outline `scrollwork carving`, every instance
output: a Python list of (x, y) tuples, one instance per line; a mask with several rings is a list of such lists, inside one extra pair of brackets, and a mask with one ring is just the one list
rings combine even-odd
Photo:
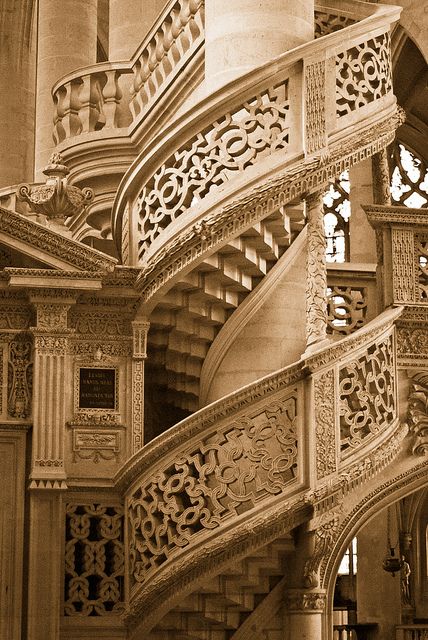
[(304, 568), (304, 575), (303, 582), (306, 587), (311, 588), (318, 586), (319, 582), (318, 574), (321, 563), (325, 557), (329, 554), (331, 546), (336, 537), (343, 516), (341, 508), (319, 515), (313, 522), (312, 526), (315, 538), (313, 552), (306, 562)]
[(417, 455), (426, 455), (428, 452), (428, 371), (417, 372), (413, 377), (408, 399), (408, 405), (407, 422), (411, 433), (414, 439), (412, 452)]
[(123, 590), (124, 568), (123, 507), (98, 504), (79, 505), (75, 504), (66, 504), (65, 581), (64, 612), (66, 616), (104, 616), (121, 612), (124, 608), (124, 595)]
[(392, 335), (384, 340), (369, 347), (365, 354), (341, 367), (339, 371), (340, 399), (340, 418), (341, 450), (342, 454), (349, 453), (365, 443), (392, 423), (396, 417), (395, 394), (395, 368)]
[(307, 197), (307, 214), (308, 238), (306, 263), (307, 269), (306, 292), (306, 304), (307, 318), (306, 322), (307, 344), (309, 346), (326, 339), (327, 317), (327, 304), (326, 297), (327, 283), (326, 260), (326, 242), (324, 233), (322, 199), (321, 191)]
[(243, 104), (235, 111), (225, 115), (195, 136), (171, 156), (150, 179), (139, 195), (137, 206), (139, 217), (139, 257), (145, 252), (161, 231), (197, 201), (203, 198), (213, 189), (228, 181), (234, 175), (252, 165), (259, 159), (276, 151), (287, 149), (289, 132), (288, 117), (288, 87), (286, 81), (257, 95)]
[(128, 514), (129, 520), (131, 571), (131, 582), (144, 583), (154, 570), (169, 558), (177, 550), (198, 539), (199, 532), (215, 529), (229, 519), (253, 507), (265, 497), (280, 493), (296, 478), (298, 438), (297, 432), (298, 406), (296, 393), (292, 393), (288, 398), (277, 402), (254, 414), (245, 416), (214, 431), (210, 431), (199, 444), (181, 450), (169, 464), (139, 483), (130, 497)]
[(390, 54), (390, 37), (388, 32), (353, 47), (336, 56), (336, 94), (337, 118), (346, 115), (382, 97), (392, 90), (392, 84)]
[(327, 296), (327, 312), (328, 332), (336, 334), (347, 335), (362, 327), (365, 323), (367, 309), (366, 292), (366, 287), (338, 286), (329, 286)]

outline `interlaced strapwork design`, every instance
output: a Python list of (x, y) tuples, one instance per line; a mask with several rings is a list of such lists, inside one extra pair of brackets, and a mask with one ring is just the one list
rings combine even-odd
[(314, 37), (318, 38), (340, 30), (350, 25), (355, 23), (355, 20), (347, 16), (343, 16), (325, 12), (315, 11), (315, 19), (314, 26), (315, 28)]
[(140, 236), (139, 247), (139, 257), (143, 254), (163, 229), (195, 203), (202, 199), (214, 188), (219, 186), (263, 157), (279, 150), (287, 150), (289, 131), (287, 115), (289, 109), (287, 81), (256, 95), (253, 99), (246, 102), (236, 111), (228, 113), (192, 138), (160, 167), (141, 191), (137, 203)]
[(257, 413), (245, 416), (215, 431), (211, 431), (185, 453), (144, 481), (134, 490), (130, 498), (128, 510), (130, 522), (129, 526), (131, 569), (131, 582), (141, 583), (176, 550), (186, 546), (201, 532), (214, 529), (228, 519), (252, 508), (264, 497), (280, 493), (295, 479), (297, 470), (298, 438), (297, 429), (298, 405), (297, 390), (293, 391), (287, 398), (270, 405)]
[(391, 197), (393, 203), (410, 207), (423, 208), (428, 206), (428, 164), (419, 156), (415, 152), (411, 151), (400, 143), (398, 143), (394, 146), (393, 155), (394, 168), (392, 173), (391, 188)]
[(124, 573), (123, 510), (121, 506), (106, 506), (99, 504), (78, 505), (74, 504), (67, 504), (66, 509), (65, 583), (65, 596), (64, 611), (66, 616), (102, 616), (122, 611), (124, 607), (123, 581)]
[(392, 84), (390, 58), (390, 35), (386, 33), (347, 50), (336, 57), (336, 104), (338, 117), (348, 114), (382, 97), (392, 90)]
[(367, 308), (366, 291), (366, 287), (337, 286), (327, 288), (327, 293), (328, 333), (334, 333), (343, 335), (347, 335), (360, 328), (364, 325), (366, 317)]
[(393, 340), (390, 336), (383, 341), (370, 347), (364, 355), (348, 363), (340, 369), (339, 377), (340, 393), (340, 418), (341, 452), (345, 455), (365, 443), (392, 423), (396, 415), (395, 398), (395, 382), (393, 346)]

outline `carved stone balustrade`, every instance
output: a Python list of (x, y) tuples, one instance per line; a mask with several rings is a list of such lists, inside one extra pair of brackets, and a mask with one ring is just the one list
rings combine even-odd
[[(363, 19), (348, 26), (349, 40), (335, 32), (299, 47), (239, 78), (233, 84), (200, 102), (169, 125), (166, 130), (143, 148), (139, 159), (121, 182), (113, 211), (113, 234), (123, 262), (144, 267), (139, 285), (146, 303), (180, 272), (188, 271), (198, 261), (292, 200), (316, 191), (330, 177), (377, 152), (391, 141), (401, 118), (397, 113), (390, 80), (389, 27), (399, 16), (399, 10), (371, 5)], [(377, 79), (369, 82), (370, 91), (359, 91), (358, 56), (371, 61)], [(352, 132), (358, 123), (358, 137)], [(302, 92), (306, 97), (302, 110)]]
[(370, 223), (376, 229), (378, 260), (377, 282), (381, 308), (385, 308), (391, 305), (399, 305), (404, 307), (404, 312), (398, 323), (398, 334), (397, 345), (399, 362), (401, 366), (411, 367), (424, 366), (428, 355), (428, 332), (427, 328), (428, 314), (428, 210), (409, 208), (404, 206), (368, 205), (364, 207)]
[(428, 637), (428, 625), (424, 624), (415, 624), (413, 625), (401, 625), (396, 627), (396, 631), (395, 640), (426, 640)]
[[(70, 138), (103, 130), (108, 134), (108, 129), (115, 128), (116, 137), (123, 129), (123, 135), (128, 134), (128, 127), (132, 130), (147, 110), (149, 105), (192, 61), (200, 49), (203, 38), (203, 0), (170, 0), (159, 18), (131, 60), (126, 62), (106, 62), (79, 70), (58, 81), (52, 90), (56, 111), (54, 121), (54, 136), (57, 144)], [(197, 60), (195, 67), (199, 66), (201, 61)]]
[[(394, 325), (402, 310), (389, 310), (355, 334), (346, 337), (340, 342), (320, 349), (298, 363), (250, 385), (194, 414), (151, 442), (122, 468), (116, 479), (116, 487), (125, 494), (128, 523), (128, 554), (131, 560), (127, 578), (130, 597), (129, 623), (144, 607), (152, 612), (147, 618), (147, 625), (156, 618), (160, 589), (165, 600), (174, 597), (174, 589), (192, 583), (207, 572), (227, 561), (230, 544), (242, 554), (285, 533), (304, 516), (315, 495), (320, 499), (332, 490), (346, 492), (379, 471), (397, 454), (402, 438), (397, 413)], [(320, 554), (316, 554), (305, 569), (308, 580), (313, 580), (320, 568)], [(341, 412), (333, 412), (337, 401)]]

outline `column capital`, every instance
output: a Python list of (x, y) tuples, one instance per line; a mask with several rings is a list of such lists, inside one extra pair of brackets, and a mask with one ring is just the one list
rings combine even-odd
[(326, 606), (326, 594), (325, 590), (310, 591), (303, 589), (288, 589), (284, 594), (285, 604), (289, 613), (297, 612), (300, 613), (319, 613), (324, 611)]

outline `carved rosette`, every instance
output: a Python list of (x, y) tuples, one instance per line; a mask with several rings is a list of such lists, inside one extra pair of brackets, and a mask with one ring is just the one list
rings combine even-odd
[(322, 192), (318, 191), (306, 198), (308, 231), (307, 238), (307, 268), (306, 301), (307, 318), (306, 322), (307, 346), (311, 346), (326, 339), (327, 333), (327, 276), (325, 255), (326, 251), (326, 244), (324, 228)]

